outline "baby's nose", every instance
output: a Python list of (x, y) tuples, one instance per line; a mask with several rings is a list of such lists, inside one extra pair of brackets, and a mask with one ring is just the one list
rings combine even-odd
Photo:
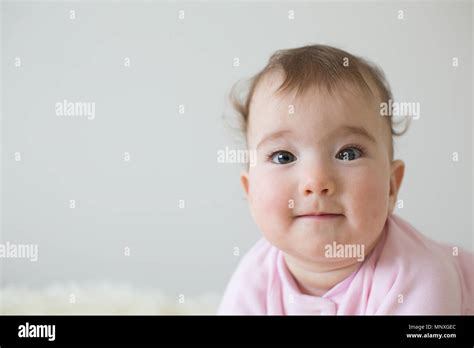
[(312, 194), (321, 195), (331, 195), (335, 192), (336, 186), (335, 181), (332, 174), (330, 169), (321, 165), (321, 166), (311, 168), (307, 168), (310, 170), (305, 170), (301, 183), (300, 188), (300, 193), (301, 191), (305, 197)]

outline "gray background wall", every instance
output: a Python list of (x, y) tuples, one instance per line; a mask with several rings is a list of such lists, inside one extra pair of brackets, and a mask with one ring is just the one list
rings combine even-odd
[[(168, 293), (198, 294), (209, 291), (221, 292), (240, 258), (233, 251), (238, 246), (242, 256), (260, 235), (251, 219), (239, 181), (240, 164), (217, 164), (217, 150), (237, 146), (221, 115), (229, 113), (226, 96), (233, 83), (260, 70), (274, 50), (316, 43), (334, 45), (377, 62), (387, 74), (397, 100), (421, 102), (421, 119), (413, 121), (409, 132), (396, 143), (396, 156), (406, 161), (406, 176), (399, 196), (405, 206), (396, 212), (432, 238), (473, 249), (472, 142), (472, 2), (216, 2), (111, 2), (91, 2), (2, 2), (1, 7), (1, 128), (2, 157), (1, 166), (1, 240), (16, 243), (34, 243), (39, 245), (39, 260), (1, 259), (1, 285), (43, 286), (58, 281), (111, 281), (161, 289)], [(96, 119), (59, 117), (55, 113), (55, 104), (64, 100), (96, 102)], [(459, 67), (452, 67), (452, 57), (459, 57)], [(459, 152), (459, 162), (452, 162), (452, 152)], [(69, 209), (69, 199), (76, 199), (76, 209)], [(288, 20), (288, 10), (294, 10), (295, 20)], [(22, 161), (15, 161), (15, 152), (21, 152)], [(21, 58), (21, 67), (15, 67), (15, 57)], [(124, 67), (124, 58), (130, 57), (130, 67)], [(179, 104), (185, 105), (185, 114), (179, 114)], [(130, 152), (130, 162), (124, 161), (124, 152)], [(399, 10), (404, 10), (404, 20), (398, 20)], [(76, 12), (76, 19), (70, 20), (70, 9)], [(179, 200), (185, 200), (185, 209), (179, 209)], [(130, 256), (124, 256), (124, 247), (130, 247)], [(232, 66), (237, 56), (241, 66)], [(184, 19), (177, 18), (184, 9)]]

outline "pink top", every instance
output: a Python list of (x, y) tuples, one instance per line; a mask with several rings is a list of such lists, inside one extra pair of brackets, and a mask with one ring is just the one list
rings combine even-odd
[(430, 240), (401, 218), (392, 214), (388, 219), (383, 231), (383, 235), (377, 245), (361, 264), (358, 270), (320, 297), (301, 293), (284, 260), (282, 252), (262, 238), (253, 246), (240, 262), (227, 287), (217, 314), (260, 314), (283, 315), (296, 314), (301, 315), (402, 314), (427, 315), (474, 314), (474, 254), (458, 247), (457, 256), (452, 247)]

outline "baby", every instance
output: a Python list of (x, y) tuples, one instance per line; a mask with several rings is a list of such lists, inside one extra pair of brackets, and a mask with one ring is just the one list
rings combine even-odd
[(248, 149), (256, 155), (256, 163), (242, 171), (241, 180), (253, 217), (263, 236), (241, 260), (228, 285), (218, 310), (218, 314), (298, 314), (302, 315), (323, 314), (474, 314), (474, 255), (461, 248), (451, 247), (430, 240), (393, 212), (404, 174), (404, 161), (394, 160), (393, 136), (403, 134), (406, 130), (398, 132), (393, 117), (382, 115), (381, 109), (393, 104), (391, 92), (382, 72), (368, 61), (339, 49), (322, 45), (313, 45), (278, 51), (271, 57), (267, 66), (253, 78), (246, 99), (239, 102), (234, 96), (235, 105), (241, 116)]

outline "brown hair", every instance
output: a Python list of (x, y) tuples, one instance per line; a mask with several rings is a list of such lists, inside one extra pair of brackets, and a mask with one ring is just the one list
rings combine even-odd
[[(334, 47), (323, 45), (310, 45), (297, 48), (280, 50), (276, 51), (270, 58), (266, 66), (248, 81), (249, 85), (245, 94), (239, 96), (239, 84), (235, 84), (230, 93), (230, 98), (233, 106), (239, 115), (240, 121), (240, 130), (243, 134), (247, 134), (248, 123), (251, 101), (257, 86), (264, 76), (273, 71), (282, 71), (284, 75), (284, 81), (275, 93), (296, 90), (298, 96), (313, 86), (321, 87), (330, 92), (342, 86), (346, 82), (358, 87), (364, 92), (368, 92), (374, 97), (387, 104), (392, 97), (392, 93), (389, 85), (382, 70), (372, 63), (360, 57), (355, 56), (343, 50)], [(391, 158), (393, 158), (393, 136), (400, 136), (408, 130), (409, 119), (403, 130), (397, 132), (396, 127), (401, 122), (394, 122), (393, 117), (386, 117), (391, 130)]]

